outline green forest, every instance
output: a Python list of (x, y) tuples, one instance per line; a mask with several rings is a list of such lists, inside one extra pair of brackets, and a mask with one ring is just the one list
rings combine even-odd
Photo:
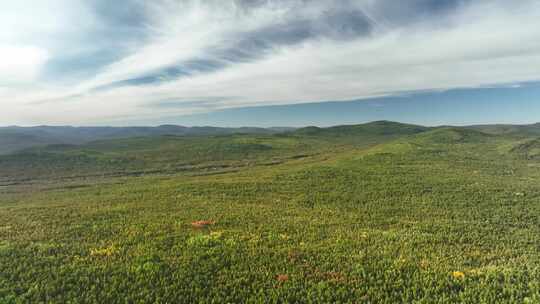
[(324, 128), (311, 127), (266, 134), (243, 133), (187, 136), (179, 135), (157, 135), (99, 140), (81, 144), (61, 144), (32, 147), (0, 156), (0, 303), (436, 303), (540, 303), (540, 126), (427, 127), (382, 121), (365, 124)]

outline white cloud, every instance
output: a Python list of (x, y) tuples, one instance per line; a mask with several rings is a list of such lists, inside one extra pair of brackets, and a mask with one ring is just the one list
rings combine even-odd
[(43, 1), (17, 0), (19, 1), (4, 1), (0, 10), (0, 27), (4, 30), (0, 31), (0, 86), (20, 86), (37, 81), (44, 65), (50, 57), (52, 46), (51, 40), (67, 29), (74, 29), (74, 27), (65, 27), (67, 23), (75, 24), (75, 18), (68, 18), (69, 14), (73, 13), (74, 1), (59, 0)]
[(232, 36), (241, 32), (250, 32), (283, 20), (293, 6), (292, 4), (282, 7), (273, 6), (271, 11), (267, 6), (257, 9), (247, 10), (233, 2), (227, 1), (180, 1), (162, 0), (147, 3), (146, 8), (150, 22), (147, 26), (153, 37), (148, 43), (132, 54), (109, 66), (93, 79), (85, 84), (85, 88), (104, 85), (113, 82), (132, 78), (152, 72), (179, 62), (203, 57), (208, 49), (229, 43)]
[[(334, 2), (319, 2), (305, 10), (298, 9), (304, 1), (273, 2), (269, 5), (250, 9), (224, 1), (160, 1), (147, 3), (148, 19), (145, 29), (154, 37), (125, 57), (105, 67), (94, 77), (81, 82), (76, 86), (65, 87), (51, 84), (34, 84), (33, 90), (0, 89), (0, 105), (10, 110), (0, 112), (0, 119), (7, 123), (32, 124), (50, 123), (87, 124), (113, 122), (117, 119), (158, 118), (164, 115), (193, 113), (207, 110), (208, 104), (195, 104), (188, 102), (208, 98), (211, 108), (226, 108), (242, 106), (353, 99), (402, 91), (472, 87), (540, 80), (540, 1), (525, 0), (518, 3), (503, 1), (475, 1), (459, 8), (453, 14), (420, 20), (395, 28), (381, 17), (382, 11), (375, 9), (373, 0), (355, 3), (379, 26), (373, 35), (345, 41), (319, 37), (293, 45), (278, 45), (264, 56), (251, 61), (233, 64), (220, 70), (153, 85), (112, 88), (104, 91), (91, 91), (92, 88), (144, 75), (179, 62), (209, 56), (208, 49), (228, 46), (234, 38), (244, 33), (305, 18), (317, 20)], [(0, 60), (0, 71), (12, 71), (13, 77), (27, 82), (35, 80), (49, 53), (43, 49), (24, 46), (25, 52), (20, 52), (10, 45), (13, 60)], [(175, 99), (186, 102), (186, 106), (174, 109), (150, 108), (151, 103)], [(91, 26), (91, 18), (86, 18), (85, 26)]]
[(29, 83), (35, 81), (48, 57), (47, 51), (36, 47), (26, 46), (21, 47), (13, 46), (0, 46), (0, 85), (16, 85), (22, 83)]

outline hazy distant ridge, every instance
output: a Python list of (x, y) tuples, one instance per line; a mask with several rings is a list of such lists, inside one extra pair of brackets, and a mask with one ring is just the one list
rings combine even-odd
[[(418, 133), (436, 128), (388, 121), (376, 121), (364, 124), (336, 126), (327, 128), (321, 128), (312, 126), (303, 128), (276, 127), (272, 128), (243, 127), (239, 128), (226, 128), (205, 126), (201, 127), (188, 127), (176, 125), (163, 125), (155, 127), (82, 127), (60, 126), (12, 127), (0, 127), (0, 154), (7, 154), (31, 147), (59, 144), (82, 144), (98, 140), (115, 139), (137, 137), (147, 137), (168, 135), (179, 136), (211, 136), (237, 134), (273, 134), (294, 131), (295, 135), (306, 136), (324, 136), (333, 137), (348, 136), (358, 134), (370, 134), (374, 136), (389, 135), (393, 136)], [(528, 125), (505, 125), (501, 124), (468, 126), (460, 128), (475, 130), (494, 135), (507, 135), (528, 137), (540, 136), (540, 123)]]
[(5, 154), (14, 152), (19, 150), (36, 146), (41, 146), (55, 144), (81, 144), (97, 140), (138, 137), (169, 135), (182, 136), (200, 136), (223, 135), (240, 133), (259, 134), (272, 134), (285, 131), (292, 130), (292, 128), (258, 128), (252, 127), (230, 128), (210, 127), (206, 126), (202, 127), (187, 127), (175, 125), (163, 125), (156, 127), (82, 127), (60, 126), (12, 127), (0, 127), (0, 154)]

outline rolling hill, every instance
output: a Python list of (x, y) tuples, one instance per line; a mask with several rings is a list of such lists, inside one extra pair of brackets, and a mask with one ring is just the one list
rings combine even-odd
[(293, 132), (294, 134), (312, 136), (339, 137), (364, 136), (369, 136), (373, 137), (380, 136), (393, 136), (391, 137), (421, 133), (431, 128), (416, 125), (406, 124), (388, 121), (376, 121), (370, 123), (355, 125), (345, 125), (326, 128), (321, 128), (312, 126), (298, 129)]
[(521, 143), (512, 148), (511, 152), (516, 154), (527, 159), (540, 159), (540, 138), (535, 139), (529, 140), (523, 143)]
[[(188, 170), (209, 162), (220, 168), (233, 168), (253, 163), (280, 162), (292, 158), (302, 157), (336, 149), (340, 147), (367, 147), (389, 141), (405, 135), (416, 134), (426, 129), (422, 127), (388, 122), (376, 122), (360, 125), (335, 127), (317, 130), (314, 134), (306, 135), (305, 129), (274, 134), (230, 134), (198, 136), (161, 135), (99, 140), (77, 145), (71, 144), (61, 144), (47, 145), (24, 149), (10, 155), (0, 156), (0, 165), (4, 169), (0, 173), (0, 178), (6, 179), (11, 178), (25, 179), (31, 177), (48, 178), (85, 175), (117, 175), (150, 172), (166, 172), (171, 173)], [(149, 129), (153, 132), (172, 132), (170, 128), (157, 130)], [(227, 129), (226, 132), (234, 132)]]
[(132, 137), (168, 135), (187, 136), (204, 136), (246, 133), (253, 134), (271, 134), (291, 130), (288, 128), (253, 128), (249, 127), (241, 128), (194, 127), (187, 127), (172, 125), (164, 125), (156, 127), (80, 127), (58, 126), (18, 127), (6, 127), (0, 128), (0, 154), (7, 154), (20, 150), (36, 146), (42, 146), (54, 144), (81, 144), (98, 140), (127, 138)]
[(540, 136), (540, 123), (535, 123), (537, 124), (523, 125), (494, 124), (492, 125), (482, 125), (470, 126), (469, 128), (477, 130), (485, 133), (497, 135), (527, 136)]
[[(156, 128), (76, 128), (70, 129), (42, 127), (37, 129), (48, 136), (52, 134), (77, 144), (69, 143), (47, 144), (46, 135), (38, 136), (34, 144), (41, 144), (10, 154), (0, 155), (0, 180), (24, 180), (30, 178), (58, 178), (90, 176), (115, 176), (163, 173), (170, 174), (195, 171), (205, 167), (226, 170), (237, 170), (245, 166), (266, 163), (281, 163), (291, 159), (319, 155), (331, 151), (338, 152), (346, 150), (363, 149), (398, 140), (397, 143), (430, 146), (438, 145), (475, 144), (494, 142), (501, 136), (481, 132), (475, 128), (461, 127), (428, 127), (385, 121), (377, 121), (364, 124), (339, 126), (326, 128), (310, 127), (278, 132), (266, 129), (249, 128), (231, 129), (209, 128), (188, 128), (173, 126), (163, 126)], [(516, 138), (523, 138), (529, 133), (520, 133)], [(105, 137), (105, 139), (86, 141), (96, 137)], [(76, 134), (82, 134), (79, 139), (72, 138)], [(123, 137), (134, 133), (137, 137)], [(36, 138), (26, 134), (27, 139)], [(161, 135), (178, 133), (181, 135)]]
[(472, 129), (453, 127), (439, 127), (422, 133), (415, 136), (417, 140), (428, 143), (448, 144), (467, 143), (481, 143), (486, 141), (493, 137), (493, 135)]
[(524, 134), (492, 134), (465, 127), (432, 128), (388, 122), (326, 128), (311, 127), (274, 134), (226, 134), (201, 136), (149, 135), (116, 139), (101, 139), (77, 145), (63, 144), (35, 147), (0, 157), (0, 303), (132, 302), (137, 303), (236, 303), (241, 302), (264, 303), (536, 303), (540, 298), (540, 254), (537, 247), (540, 242), (540, 165), (538, 137)]

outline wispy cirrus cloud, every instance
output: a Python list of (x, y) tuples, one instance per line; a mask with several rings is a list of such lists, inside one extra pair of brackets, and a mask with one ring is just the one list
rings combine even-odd
[(43, 8), (22, 0), (0, 13), (0, 25), (16, 29), (0, 36), (0, 84), (1, 120), (8, 124), (68, 123), (73, 124), (117, 123), (115, 117), (154, 119), (167, 115), (189, 114), (234, 107), (352, 99), (408, 91), (470, 87), (538, 80), (540, 64), (540, 2), (532, 0), (513, 2), (498, 0), (461, 1), (417, 0), (402, 1), (378, 0), (344, 1), (300, 0), (220, 0), (160, 0), (152, 1), (130, 0), (121, 4), (108, 1), (50, 0)]

